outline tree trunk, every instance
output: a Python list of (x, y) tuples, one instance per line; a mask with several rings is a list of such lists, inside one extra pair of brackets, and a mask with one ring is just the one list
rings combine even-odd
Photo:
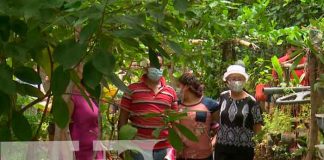
[(232, 41), (226, 41), (222, 43), (222, 61), (225, 62), (232, 62), (236, 60), (236, 56), (234, 48)]
[(309, 53), (309, 58), (308, 62), (309, 66), (310, 82), (311, 88), (311, 111), (310, 128), (308, 144), (308, 150), (306, 158), (306, 160), (312, 160), (314, 156), (315, 152), (315, 144), (317, 143), (318, 139), (318, 126), (317, 126), (315, 114), (317, 113), (318, 108), (319, 108), (321, 103), (319, 95), (317, 91), (315, 91), (314, 86), (314, 85), (316, 82), (317, 75), (316, 66), (317, 60), (315, 56), (312, 52), (310, 55)]

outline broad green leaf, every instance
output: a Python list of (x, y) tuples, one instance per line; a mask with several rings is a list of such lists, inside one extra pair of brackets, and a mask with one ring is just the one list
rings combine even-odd
[(52, 79), (51, 84), (52, 91), (54, 95), (63, 95), (61, 94), (65, 93), (67, 87), (70, 81), (70, 75), (68, 71), (63, 71), (63, 66), (58, 66), (54, 71)]
[(140, 37), (140, 41), (142, 42), (151, 49), (154, 50), (158, 50), (160, 54), (164, 57), (168, 59), (170, 59), (170, 57), (160, 45), (159, 42), (157, 42), (153, 36), (149, 35), (144, 35), (146, 36)]
[(54, 96), (52, 110), (53, 117), (53, 121), (61, 128), (63, 129), (64, 128), (67, 126), (69, 119), (69, 112), (67, 104), (63, 99), (61, 96)]
[(35, 72), (32, 68), (21, 66), (23, 67), (19, 67), (14, 70), (14, 74), (19, 80), (32, 84), (41, 84), (42, 82), (40, 77), (36, 71)]
[(16, 42), (11, 42), (7, 44), (6, 44), (4, 48), (5, 50), (4, 52), (7, 57), (12, 57), (14, 61), (17, 61), (23, 64), (26, 63), (30, 62), (31, 56), (29, 51), (28, 53), (28, 47), (22, 43)]
[(279, 61), (277, 57), (275, 56), (274, 55), (271, 59), (272, 64), (275, 71), (277, 72), (278, 76), (280, 82), (283, 82), (283, 71)]
[(147, 118), (160, 117), (161, 115), (161, 113), (148, 113), (144, 115), (143, 114), (143, 118)]
[(172, 128), (168, 128), (168, 134), (169, 132), (168, 139), (168, 140), (173, 147), (178, 151), (182, 151), (184, 146), (183, 145), (181, 138), (179, 136), (176, 131)]
[(70, 73), (71, 80), (72, 80), (79, 90), (84, 99), (85, 99), (92, 110), (93, 112), (93, 106), (91, 102), (91, 99), (86, 92), (86, 90), (82, 87), (81, 80), (78, 75), (76, 71), (75, 70), (71, 70)]
[(2, 91), (7, 94), (11, 95), (15, 94), (16, 90), (15, 84), (12, 78), (12, 74), (10, 73), (10, 69), (7, 65), (3, 64), (0, 64), (0, 91)]
[(174, 2), (174, 8), (180, 12), (180, 13), (184, 13), (187, 9), (189, 4), (188, 5), (188, 0), (174, 0), (173, 4)]
[(138, 41), (133, 38), (119, 38), (121, 41), (127, 45), (128, 45), (137, 49), (139, 48), (139, 44)]
[(31, 126), (25, 116), (20, 113), (16, 112), (13, 112), (12, 117), (12, 129), (14, 134), (19, 140), (24, 141), (31, 140), (32, 138), (32, 130)]
[(198, 139), (196, 135), (189, 129), (183, 125), (176, 123), (174, 123), (175, 126), (181, 133), (183, 135), (187, 138), (192, 141), (198, 142)]
[(74, 41), (76, 40), (66, 40), (58, 45), (55, 49), (53, 57), (55, 61), (60, 63), (64, 68), (65, 69), (71, 68), (71, 67), (76, 65), (80, 60), (83, 55), (85, 54), (86, 50), (86, 46), (83, 44), (81, 44)]
[(3, 113), (8, 113), (11, 107), (11, 101), (10, 96), (0, 91), (0, 103), (1, 101), (0, 106), (0, 118)]
[(141, 36), (143, 33), (138, 30), (132, 29), (121, 29), (119, 30), (113, 31), (112, 34), (113, 35), (116, 37), (127, 38), (133, 38)]
[(125, 124), (127, 125), (122, 126), (119, 131), (118, 135), (118, 139), (121, 140), (129, 140), (133, 139), (136, 135), (137, 133), (137, 129), (134, 127), (128, 124)]
[(112, 75), (108, 75), (107, 78), (108, 80), (120, 90), (126, 93), (130, 93), (130, 90), (128, 88), (120, 78), (115, 74), (110, 74)]
[(183, 73), (177, 71), (173, 73), (173, 77), (177, 78), (175, 79), (177, 79), (178, 77), (179, 79), (182, 74)]
[(282, 41), (281, 39), (277, 41), (277, 45), (281, 45), (283, 43), (283, 39)]
[(36, 54), (35, 54), (33, 58), (37, 63), (45, 72), (49, 79), (51, 78), (50, 71), (51, 73), (51, 67), (49, 54), (47, 53), (48, 51), (46, 50), (44, 50), (40, 52)]
[(157, 68), (160, 68), (161, 66), (159, 62), (158, 55), (154, 52), (155, 51), (150, 48), (149, 50), (149, 54), (150, 66)]
[(166, 115), (168, 115), (168, 119), (170, 122), (174, 122), (179, 120), (182, 119), (187, 116), (187, 112), (171, 112)]
[(113, 55), (102, 50), (97, 50), (92, 61), (93, 66), (99, 71), (103, 74), (106, 75), (112, 74), (114, 70), (115, 66), (115, 57)]
[(102, 78), (102, 73), (96, 70), (92, 63), (91, 62), (90, 60), (89, 62), (88, 62), (84, 65), (83, 72), (83, 82), (88, 86), (93, 89), (99, 84)]
[(1, 134), (0, 138), (0, 142), (9, 141), (10, 141), (11, 138), (11, 134), (10, 127), (3, 125), (5, 126), (0, 126), (0, 136)]
[(319, 80), (324, 82), (324, 74), (320, 74), (320, 79)]
[(167, 41), (167, 42), (169, 46), (174, 52), (178, 54), (182, 54), (183, 52), (183, 50), (181, 46), (175, 42), (170, 40)]
[(16, 82), (17, 91), (20, 95), (24, 96), (28, 95), (34, 97), (40, 98), (44, 96), (44, 93), (42, 92), (37, 88), (27, 84), (24, 84)]
[(94, 97), (95, 99), (92, 98), (92, 100), (95, 100), (98, 102), (100, 101), (100, 97), (102, 92), (101, 91), (101, 85), (98, 85), (94, 88), (90, 88), (89, 86), (85, 85), (84, 86), (86, 90), (91, 96), (92, 97)]
[(155, 138), (159, 138), (160, 134), (161, 131), (165, 129), (165, 127), (161, 127), (163, 128), (158, 128), (153, 131), (152, 134)]
[(6, 15), (0, 15), (0, 38), (4, 41), (8, 41), (10, 34), (10, 17)]
[(77, 1), (69, 2), (65, 1), (65, 3), (62, 8), (63, 9), (67, 11), (68, 12), (76, 11), (81, 5), (81, 1)]
[(291, 74), (293, 77), (293, 84), (295, 85), (299, 84), (299, 78), (296, 73), (294, 69), (293, 71), (292, 69)]
[(80, 43), (84, 43), (85, 42), (97, 31), (99, 26), (99, 22), (96, 20), (91, 20), (85, 27), (81, 29), (80, 38)]
[(16, 19), (12, 21), (11, 26), (11, 30), (15, 32), (16, 33), (21, 36), (25, 36), (27, 32), (28, 28), (27, 24), (23, 21), (19, 19)]

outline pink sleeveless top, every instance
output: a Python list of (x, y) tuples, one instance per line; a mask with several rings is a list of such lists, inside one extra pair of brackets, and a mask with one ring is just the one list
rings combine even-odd
[[(93, 107), (93, 111), (91, 108), (85, 98), (81, 95), (79, 91), (73, 91), (73, 96), (72, 94), (71, 98), (74, 104), (74, 110), (72, 116), (72, 122), (70, 125), (70, 130), (71, 138), (72, 140), (79, 141), (79, 151), (75, 151), (76, 159), (79, 160), (93, 160), (94, 155), (93, 146), (93, 141), (98, 139), (99, 133), (98, 122), (98, 118), (99, 110), (97, 105), (91, 100), (91, 103)], [(103, 157), (101, 152), (97, 153), (97, 158)]]
[(212, 146), (211, 139), (209, 135), (211, 120), (211, 114), (208, 109), (204, 104), (200, 103), (199, 104), (192, 106), (184, 106), (182, 103), (180, 106), (180, 111), (183, 111), (187, 109), (188, 113), (187, 117), (180, 120), (180, 123), (189, 129), (197, 136), (199, 142), (195, 142), (188, 139), (183, 136), (181, 136), (182, 139), (184, 144), (184, 148), (180, 155), (181, 158), (197, 159), (201, 159), (208, 158), (212, 153)]

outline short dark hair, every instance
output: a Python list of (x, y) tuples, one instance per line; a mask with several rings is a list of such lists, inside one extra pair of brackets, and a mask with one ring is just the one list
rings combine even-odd
[(194, 93), (197, 97), (201, 97), (203, 94), (204, 87), (198, 79), (191, 73), (187, 72), (180, 76), (178, 80), (181, 84), (189, 86), (189, 90)]

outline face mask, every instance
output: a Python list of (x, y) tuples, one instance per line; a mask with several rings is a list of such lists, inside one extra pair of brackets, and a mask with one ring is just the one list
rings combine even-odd
[(163, 74), (162, 70), (155, 68), (151, 68), (153, 67), (149, 68), (148, 67), (148, 71), (147, 75), (149, 79), (156, 82), (159, 81), (162, 76), (162, 72)]
[(244, 85), (244, 81), (229, 81), (228, 84), (229, 89), (232, 91), (237, 92), (241, 92), (243, 89)]

